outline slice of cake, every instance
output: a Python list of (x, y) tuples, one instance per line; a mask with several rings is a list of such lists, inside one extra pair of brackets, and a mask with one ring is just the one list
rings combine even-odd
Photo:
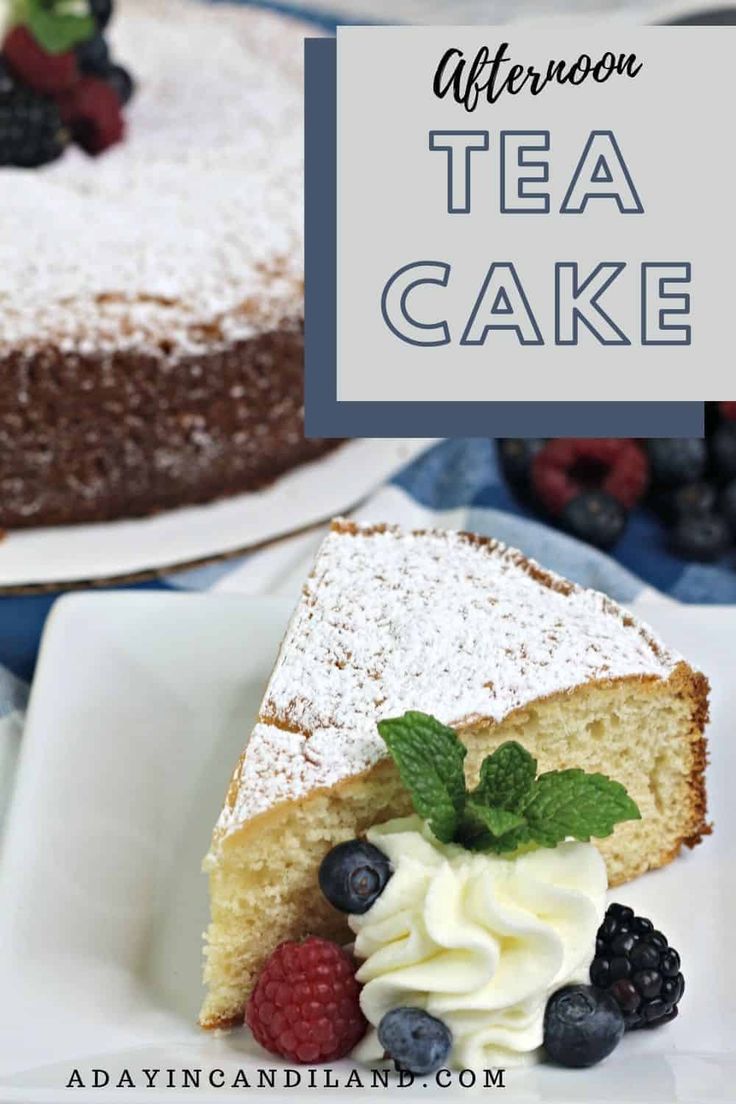
[(278, 942), (312, 933), (349, 942), (345, 917), (332, 909), (316, 890), (318, 865), (332, 845), (362, 833), (372, 825), (411, 812), (411, 802), (376, 727), (377, 721), (419, 709), (458, 729), (467, 747), (466, 772), (473, 783), (481, 760), (503, 741), (518, 740), (537, 758), (542, 771), (574, 766), (609, 775), (624, 784), (643, 817), (623, 824), (599, 844), (613, 885), (673, 860), (683, 844), (693, 847), (707, 831), (704, 779), (708, 684), (705, 677), (663, 646), (648, 629), (604, 595), (575, 586), (497, 542), (468, 534), (444, 532), (405, 533), (386, 527), (362, 528), (336, 521), (322, 547), (287, 632), (250, 741), (236, 768), (205, 864), (210, 876), (212, 921), (207, 936), (205, 979), (210, 989), (200, 1016), (204, 1028), (226, 1027), (242, 1021), (244, 1004), (263, 960)]

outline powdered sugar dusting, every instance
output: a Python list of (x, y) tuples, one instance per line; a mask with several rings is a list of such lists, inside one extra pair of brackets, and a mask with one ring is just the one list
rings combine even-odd
[(514, 549), (451, 532), (413, 534), (391, 529), (377, 531), (336, 526), (325, 540), (285, 639), (262, 706), (261, 719), (249, 742), (234, 805), (223, 810), (215, 838), (270, 807), (357, 774), (385, 757), (385, 747), (376, 730), (376, 721), (416, 708), (429, 713), (452, 725), (483, 718), (498, 720), (537, 699), (596, 680), (638, 675), (667, 678), (679, 659), (628, 613), (599, 592), (579, 588), (543, 570)]
[(74, 147), (58, 162), (39, 170), (0, 169), (0, 308), (3, 317), (1, 350), (55, 344), (79, 352), (134, 348), (172, 356), (232, 342), (299, 316), (302, 310), (302, 98), (301, 67), (304, 27), (274, 14), (226, 5), (205, 6), (194, 0), (122, 0), (111, 28), (114, 53), (135, 74), (140, 90), (126, 109), (128, 136), (125, 143), (92, 160)]

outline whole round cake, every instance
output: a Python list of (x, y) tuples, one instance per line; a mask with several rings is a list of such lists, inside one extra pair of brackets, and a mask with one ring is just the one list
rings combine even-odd
[(192, 0), (121, 0), (106, 33), (112, 51), (134, 75), (137, 92), (126, 109), (126, 137), (96, 158), (71, 144), (55, 162), (34, 169), (0, 164), (0, 527), (95, 521), (141, 514), (259, 487), (283, 471), (332, 448), (335, 442), (304, 439), (303, 428), (302, 91), (301, 68), (303, 27), (271, 13)]

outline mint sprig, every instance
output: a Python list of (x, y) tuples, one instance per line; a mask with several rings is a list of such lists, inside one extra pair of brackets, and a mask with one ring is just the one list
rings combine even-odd
[(603, 775), (574, 768), (537, 774), (537, 760), (520, 744), (512, 740), (501, 745), (481, 764), (478, 786), (471, 792), (467, 788), (464, 772), (465, 747), (454, 730), (422, 712), (408, 712), (402, 717), (381, 721), (377, 727), (399, 771), (402, 782), (410, 792), (416, 812), (427, 821), (433, 834), (443, 843), (456, 842), (471, 850), (509, 853), (528, 846), (554, 847), (567, 838), (585, 841), (608, 836), (619, 822), (640, 819), (641, 813), (623, 785)]
[(15, 25), (22, 25), (26, 26), (39, 46), (47, 53), (54, 55), (64, 53), (92, 37), (96, 30), (96, 23), (90, 12), (87, 0), (12, 0), (10, 12), (10, 24)]
[(396, 764), (403, 784), (410, 791), (415, 809), (420, 816), (428, 822), (432, 831), (441, 842), (449, 843), (456, 837), (466, 798), (466, 788), (463, 762), (467, 751), (453, 730), (429, 715), (417, 712), (407, 712), (403, 717), (380, 722), (378, 728)]

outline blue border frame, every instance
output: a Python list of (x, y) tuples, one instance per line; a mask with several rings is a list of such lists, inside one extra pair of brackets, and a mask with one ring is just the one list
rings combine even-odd
[(336, 102), (336, 39), (305, 39), (305, 428), (308, 437), (426, 437), (561, 436), (676, 437), (702, 436), (704, 432), (704, 404), (699, 402), (534, 402), (495, 402), (374, 402), (337, 401), (336, 342), (337, 197)]

